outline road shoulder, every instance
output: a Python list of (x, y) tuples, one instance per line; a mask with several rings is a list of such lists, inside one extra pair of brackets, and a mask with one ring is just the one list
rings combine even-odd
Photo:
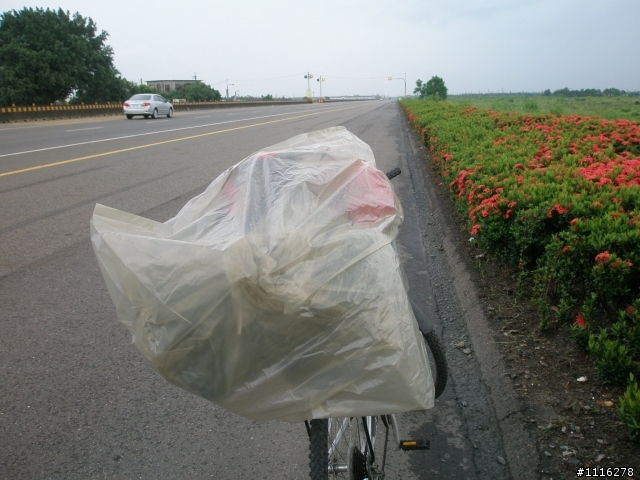
[(537, 452), (532, 454), (535, 442), (525, 427), (525, 419), (515, 392), (506, 374), (508, 370), (494, 341), (497, 335), (484, 312), (480, 298), (482, 294), (475, 278), (474, 268), (462, 245), (462, 241), (468, 241), (461, 230), (457, 212), (453, 206), (446, 188), (433, 173), (431, 159), (427, 150), (421, 145), (403, 117), (403, 124), (407, 141), (411, 149), (409, 155), (413, 164), (413, 173), (417, 175), (422, 182), (423, 190), (433, 218), (426, 223), (432, 224), (433, 235), (437, 238), (438, 248), (444, 255), (452, 276), (451, 286), (455, 293), (469, 336), (466, 347), (470, 347), (478, 363), (482, 382), (488, 392), (492, 408), (498, 421), (505, 457), (495, 455), (495, 462), (505, 462), (513, 478), (524, 480), (537, 478), (538, 462)]

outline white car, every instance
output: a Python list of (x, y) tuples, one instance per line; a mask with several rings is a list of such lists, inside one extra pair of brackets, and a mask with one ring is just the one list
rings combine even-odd
[(156, 119), (160, 115), (165, 115), (169, 118), (173, 117), (174, 108), (172, 104), (160, 95), (154, 94), (136, 94), (123, 103), (123, 109), (127, 119), (131, 119), (136, 115), (141, 115), (148, 119), (150, 117)]

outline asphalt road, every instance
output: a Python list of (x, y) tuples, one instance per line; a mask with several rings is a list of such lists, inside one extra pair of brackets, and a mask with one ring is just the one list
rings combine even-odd
[(308, 479), (307, 438), (303, 424), (257, 423), (244, 419), (166, 383), (148, 367), (131, 343), (128, 331), (118, 321), (89, 242), (89, 221), (96, 202), (159, 221), (167, 221), (191, 198), (199, 193), (218, 175), (253, 152), (297, 134), (342, 124), (371, 146), (382, 171), (400, 166), (404, 173), (393, 181), (407, 216), (398, 241), (414, 296), (428, 313), (437, 318), (450, 355), (451, 383), (433, 410), (399, 415), (403, 435), (431, 439), (432, 450), (425, 452), (392, 452), (387, 461), (387, 479), (451, 478), (456, 479), (512, 479), (510, 468), (495, 460), (499, 456), (509, 459), (494, 401), (481, 377), (482, 367), (474, 355), (464, 355), (450, 344), (469, 337), (452, 284), (454, 275), (447, 263), (434, 221), (438, 214), (429, 202), (419, 161), (398, 105), (390, 100), (352, 103), (246, 108), (179, 113), (174, 118), (154, 120), (114, 118), (11, 125), (0, 130), (0, 479), (139, 478)]

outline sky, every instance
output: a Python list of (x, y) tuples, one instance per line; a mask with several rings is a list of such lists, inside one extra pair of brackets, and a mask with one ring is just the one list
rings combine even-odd
[(417, 78), (426, 81), (436, 75), (443, 78), (450, 94), (501, 92), (541, 92), (548, 89), (616, 88), (640, 92), (640, 0), (313, 0), (182, 0), (145, 2), (138, 0), (42, 0), (38, 2), (0, 0), (0, 11), (19, 10), (25, 7), (59, 8), (91, 18), (109, 34), (107, 42), (114, 50), (114, 64), (124, 78), (134, 81), (199, 78), (225, 95), (228, 83), (230, 95), (305, 96), (307, 89), (306, 73), (313, 75), (309, 88), (316, 97), (321, 93), (318, 77), (322, 76), (322, 96), (378, 94), (395, 97), (413, 92)]

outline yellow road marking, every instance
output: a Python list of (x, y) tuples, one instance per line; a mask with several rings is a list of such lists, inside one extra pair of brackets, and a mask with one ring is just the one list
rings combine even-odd
[(92, 159), (104, 156), (112, 155), (140, 149), (152, 147), (180, 141), (193, 139), (206, 136), (254, 127), (300, 118), (348, 109), (357, 108), (352, 106), (321, 112), (317, 112), (280, 119), (249, 125), (237, 127), (185, 137), (148, 144), (112, 151), (66, 160), (27, 168), (23, 169), (0, 173), (0, 177), (22, 173), (66, 164), (76, 162)]

